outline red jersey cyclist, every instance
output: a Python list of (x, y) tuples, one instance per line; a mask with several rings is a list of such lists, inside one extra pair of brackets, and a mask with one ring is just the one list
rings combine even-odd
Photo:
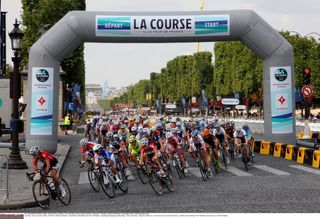
[(162, 168), (158, 159), (158, 151), (156, 145), (152, 144), (149, 144), (149, 142), (147, 138), (143, 138), (140, 142), (141, 144), (141, 148), (139, 164), (142, 165), (147, 162), (151, 161), (152, 166), (157, 170), (160, 170), (156, 173), (158, 173), (158, 175), (162, 177), (165, 176), (164, 170)]
[[(29, 151), (30, 153), (33, 157), (33, 171), (36, 172), (38, 168), (37, 167), (38, 161), (42, 162), (41, 174), (46, 176), (50, 175), (55, 183), (58, 184), (62, 197), (66, 196), (66, 191), (64, 187), (62, 186), (60, 177), (57, 175), (61, 165), (58, 162), (58, 161), (54, 155), (45, 150), (40, 150), (40, 146), (32, 146)], [(40, 177), (37, 172), (34, 178), (35, 180), (40, 178)], [(45, 180), (47, 181), (47, 179), (45, 176)]]
[(94, 148), (95, 143), (91, 142), (89, 142), (87, 138), (84, 138), (80, 140), (80, 150), (81, 156), (80, 167), (82, 168), (86, 160), (90, 160), (92, 159), (94, 155), (93, 150), (93, 146)]

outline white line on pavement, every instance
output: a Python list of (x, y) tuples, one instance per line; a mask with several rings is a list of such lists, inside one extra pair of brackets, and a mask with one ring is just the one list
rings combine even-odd
[(227, 169), (222, 169), (225, 170), (237, 176), (253, 176), (253, 175), (249, 173), (234, 167), (230, 166), (229, 165)]
[(305, 171), (311, 173), (318, 175), (320, 175), (320, 170), (315, 169), (307, 167), (300, 165), (290, 165), (290, 167)]
[(202, 177), (200, 171), (198, 167), (189, 167), (188, 170), (189, 172), (197, 177)]
[(272, 173), (276, 175), (291, 175), (290, 173), (277, 169), (270, 167), (266, 165), (254, 165), (253, 167), (260, 169), (264, 171)]
[(88, 178), (87, 172), (80, 172), (78, 183), (79, 184), (88, 184), (89, 183), (89, 179)]

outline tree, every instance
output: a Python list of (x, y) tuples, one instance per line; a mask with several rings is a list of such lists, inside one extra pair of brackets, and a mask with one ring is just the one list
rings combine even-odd
[[(22, 7), (23, 11), (22, 18), (24, 27), (24, 31), (25, 35), (23, 41), (24, 47), (22, 51), (22, 66), (27, 65), (28, 61), (28, 53), (29, 49), (42, 35), (71, 10), (85, 10), (86, 7), (85, 0), (22, 0)], [(81, 97), (82, 103), (85, 103), (84, 93), (85, 85), (85, 75), (84, 52), (84, 48), (82, 44), (72, 53), (63, 60), (61, 64), (62, 69), (66, 72), (65, 82), (69, 84), (78, 83), (81, 87)]]

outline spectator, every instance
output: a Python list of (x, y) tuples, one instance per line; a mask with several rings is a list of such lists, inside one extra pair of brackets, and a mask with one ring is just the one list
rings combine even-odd
[(65, 135), (68, 135), (67, 131), (69, 130), (71, 125), (71, 121), (69, 113), (65, 116), (64, 121), (65, 131)]

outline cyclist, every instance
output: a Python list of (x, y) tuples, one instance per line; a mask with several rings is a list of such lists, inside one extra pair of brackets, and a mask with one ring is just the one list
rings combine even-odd
[(149, 142), (147, 138), (143, 138), (141, 141), (141, 151), (140, 156), (139, 165), (142, 165), (148, 162), (151, 162), (151, 164), (157, 171), (158, 175), (162, 177), (165, 176), (165, 173), (161, 166), (159, 161), (158, 158), (158, 151), (155, 145), (153, 144), (149, 144)]
[(203, 139), (197, 130), (196, 129), (192, 131), (191, 134), (189, 142), (190, 143), (189, 152), (191, 154), (191, 158), (194, 159), (196, 158), (194, 152), (198, 150), (202, 149), (206, 166), (208, 171), (210, 175), (212, 175), (210, 167), (210, 162), (209, 157), (207, 153), (208, 149)]
[[(228, 154), (227, 149), (227, 143), (226, 132), (223, 127), (219, 126), (221, 125), (216, 124), (215, 127), (214, 131), (213, 129), (213, 134), (216, 138), (215, 142), (217, 146), (218, 145), (220, 144), (226, 155)], [(229, 157), (227, 155), (226, 158), (227, 163), (230, 163)]]
[(248, 139), (247, 139), (245, 130), (244, 130), (241, 128), (237, 128), (235, 132), (234, 133), (234, 143), (236, 146), (236, 151), (237, 149), (240, 153), (239, 154), (239, 158), (241, 158), (242, 157), (241, 152), (241, 145), (242, 143), (245, 144), (247, 143)]
[[(103, 149), (103, 148), (100, 144), (96, 144), (93, 148), (94, 154), (94, 160), (97, 167), (102, 167), (102, 169), (105, 173), (107, 177), (107, 175), (106, 166), (110, 167), (112, 173), (113, 173), (116, 184), (117, 183), (121, 182), (121, 179), (120, 179), (118, 174), (117, 173), (116, 165), (115, 164), (116, 162), (114, 154), (108, 151)], [(104, 177), (104, 181), (106, 182), (106, 180)]]
[[(61, 165), (60, 165), (58, 161), (54, 155), (45, 150), (40, 150), (40, 146), (32, 146), (29, 151), (30, 153), (33, 157), (33, 170), (36, 174), (34, 178), (35, 179), (39, 179), (40, 177), (37, 172), (37, 165), (39, 160), (42, 164), (41, 173), (42, 175), (46, 176), (50, 175), (55, 183), (57, 184), (61, 192), (62, 197), (66, 196), (66, 191), (64, 187), (62, 186), (61, 182), (61, 178), (57, 175)], [(45, 177), (45, 181), (48, 182), (47, 178)]]
[(173, 136), (172, 132), (167, 132), (165, 136), (166, 137), (165, 144), (165, 149), (168, 155), (169, 153), (170, 157), (174, 156), (177, 153), (179, 157), (182, 162), (183, 169), (186, 174), (188, 171), (188, 164), (186, 160), (186, 158), (183, 153), (183, 150), (180, 149), (181, 146), (180, 146), (177, 138)]
[(204, 128), (203, 133), (203, 139), (206, 145), (210, 147), (213, 155), (216, 161), (217, 161), (217, 164), (220, 168), (220, 165), (218, 153), (218, 147), (215, 143), (215, 138), (213, 134), (212, 134), (208, 128)]
[(86, 160), (91, 160), (92, 157), (93, 159), (93, 154), (94, 156), (92, 149), (94, 145), (94, 143), (93, 142), (89, 142), (87, 138), (84, 138), (80, 140), (80, 150), (81, 156), (80, 167), (82, 168)]
[(93, 128), (92, 123), (89, 121), (87, 121), (87, 123), (85, 127), (85, 137), (89, 139), (88, 140), (92, 141), (91, 140), (91, 132)]
[[(247, 126), (249, 125), (245, 123), (244, 125), (243, 123), (242, 129), (246, 132), (246, 136), (247, 142), (248, 143), (251, 141), (253, 141), (253, 139), (251, 135), (251, 130), (249, 126)], [(255, 157), (255, 155), (252, 148), (250, 146), (249, 148), (251, 152), (253, 157)]]
[(130, 175), (129, 167), (128, 166), (128, 162), (126, 154), (126, 149), (125, 145), (121, 144), (120, 144), (119, 140), (120, 141), (119, 137), (115, 134), (111, 140), (110, 139), (109, 145), (112, 153), (117, 154), (120, 162), (123, 164), (124, 170), (125, 175), (128, 176)]
[(137, 141), (134, 135), (130, 135), (129, 140), (129, 144), (128, 148), (129, 152), (129, 156), (132, 162), (136, 165), (138, 164), (140, 153), (140, 148), (141, 146), (139, 141)]

